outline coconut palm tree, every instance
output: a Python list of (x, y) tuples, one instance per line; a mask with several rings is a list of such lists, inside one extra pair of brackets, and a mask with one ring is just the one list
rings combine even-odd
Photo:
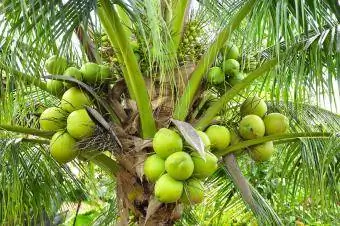
[[(340, 128), (339, 105), (339, 3), (334, 1), (246, 0), (213, 1), (165, 0), (120, 0), (16, 1), (4, 0), (0, 5), (1, 32), (0, 41), (0, 67), (1, 71), (0, 104), (0, 223), (6, 225), (42, 224), (56, 214), (64, 203), (79, 202), (98, 196), (92, 189), (105, 186), (111, 193), (107, 206), (99, 208), (102, 212), (96, 220), (104, 225), (119, 223), (123, 225), (133, 224), (156, 225), (222, 225), (241, 218), (247, 222), (256, 221), (260, 225), (288, 225), (291, 221), (316, 218), (328, 223), (335, 219), (339, 198), (339, 133)], [(288, 117), (290, 128), (288, 133), (269, 135), (254, 139), (242, 140), (214, 153), (219, 159), (219, 169), (205, 181), (206, 196), (203, 204), (195, 206), (179, 202), (164, 204), (154, 197), (154, 184), (146, 180), (143, 170), (143, 162), (152, 151), (152, 139), (159, 128), (170, 127), (178, 132), (193, 150), (204, 156), (205, 152), (202, 141), (195, 131), (204, 130), (213, 124), (225, 125), (230, 131), (237, 132), (241, 117), (239, 107), (246, 97), (259, 96), (268, 104), (268, 112), (280, 112)], [(45, 108), (59, 105), (61, 94), (51, 89), (46, 80), (60, 81), (80, 88), (91, 97), (93, 104), (85, 108), (96, 125), (94, 134), (77, 142), (79, 153), (76, 159), (67, 164), (60, 164), (51, 155), (49, 150), (50, 140), (55, 132), (43, 130), (39, 127), (39, 116)], [(91, 83), (57, 73), (51, 75), (45, 71), (45, 62), (51, 55), (66, 56), (69, 66), (79, 67), (86, 62), (109, 65), (111, 69), (109, 79)], [(219, 85), (212, 84), (206, 75), (211, 67), (223, 65), (229, 43), (239, 47), (240, 70), (247, 75), (232, 81), (228, 77)], [(255, 164), (247, 154), (256, 145), (273, 141), (276, 148), (275, 156), (267, 163)], [(104, 172), (109, 177), (105, 185), (92, 185), (98, 178), (93, 169)], [(81, 169), (81, 176), (75, 175), (74, 168)]]

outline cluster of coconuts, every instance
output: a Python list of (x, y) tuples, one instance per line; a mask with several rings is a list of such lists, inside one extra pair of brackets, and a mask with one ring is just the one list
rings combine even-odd
[(217, 125), (211, 125), (205, 132), (201, 131), (196, 131), (205, 145), (205, 156), (204, 158), (196, 151), (191, 150), (192, 148), (183, 145), (183, 139), (178, 133), (173, 130), (165, 128), (161, 128), (155, 135), (153, 139), (153, 150), (156, 152), (145, 159), (144, 166), (144, 174), (149, 182), (155, 182), (154, 191), (154, 195), (160, 202), (167, 203), (171, 203), (179, 201), (185, 204), (196, 204), (202, 202), (204, 198), (204, 191), (203, 180), (213, 174), (216, 170), (218, 166), (218, 159), (213, 153), (214, 151), (223, 150), (230, 144), (230, 135), (229, 130), (225, 127)]
[[(240, 108), (240, 113), (243, 118), (241, 120), (239, 124), (239, 134), (242, 138), (246, 140), (260, 138), (266, 135), (282, 134), (287, 132), (289, 128), (289, 122), (288, 118), (284, 115), (280, 113), (271, 113), (267, 114), (267, 106), (265, 102), (260, 98), (256, 96), (248, 97), (242, 104)], [(250, 149), (249, 154), (254, 161), (260, 162), (268, 160), (272, 155), (274, 151), (274, 146), (272, 140), (258, 145), (251, 146)]]
[(178, 57), (180, 61), (182, 61), (186, 59), (195, 59), (199, 58), (202, 54), (202, 45), (200, 44), (198, 39), (200, 35), (201, 29), (200, 29), (198, 21), (194, 20), (193, 20), (189, 22), (188, 22), (185, 27), (184, 29), (184, 33), (180, 44), (178, 50)]
[[(39, 120), (40, 128), (43, 130), (55, 132), (50, 143), (50, 153), (59, 163), (66, 163), (72, 160), (78, 155), (79, 151), (77, 147), (76, 142), (93, 135), (95, 128), (95, 124), (87, 112), (84, 106), (91, 106), (92, 104), (90, 97), (78, 87), (55, 80), (49, 80), (47, 84), (48, 88), (58, 93), (63, 91), (65, 86), (72, 86), (63, 93), (59, 106), (48, 108), (41, 113)], [(45, 66), (48, 73), (53, 74), (62, 74), (76, 78), (90, 84), (101, 82), (105, 79), (110, 78), (110, 69), (106, 66), (93, 63), (85, 63), (80, 70), (74, 67), (67, 67), (67, 62), (65, 58), (54, 56), (47, 60)]]
[(207, 81), (213, 85), (220, 85), (225, 83), (226, 81), (229, 86), (233, 86), (240, 82), (245, 77), (244, 73), (240, 71), (240, 64), (238, 60), (239, 56), (240, 56), (239, 49), (235, 45), (228, 43), (230, 44), (228, 44), (222, 48), (221, 53), (223, 61), (222, 62), (220, 66), (215, 66), (210, 68), (207, 74)]
[[(46, 60), (45, 67), (47, 72), (52, 75), (62, 75), (72, 77), (78, 80), (92, 85), (96, 84), (100, 84), (105, 81), (112, 79), (112, 75), (110, 67), (103, 65), (95, 64), (97, 63), (88, 62), (82, 65), (80, 69), (72, 66), (68, 67), (68, 61), (63, 57), (55, 55)], [(50, 79), (47, 82), (47, 89), (52, 93), (56, 95), (60, 95), (68, 88), (72, 87), (73, 84), (56, 80)]]

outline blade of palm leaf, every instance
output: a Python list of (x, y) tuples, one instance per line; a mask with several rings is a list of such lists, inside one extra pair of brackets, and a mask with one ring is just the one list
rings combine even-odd
[[(7, 142), (1, 139), (0, 144), (1, 167), (0, 182), (0, 190), (6, 194), (6, 198), (1, 200), (2, 206), (7, 207), (2, 209), (4, 218), (0, 218), (0, 222), (15, 222), (21, 224), (20, 222), (24, 220), (28, 213), (37, 221), (42, 210), (46, 210), (50, 214), (55, 213), (56, 209), (60, 206), (62, 201), (70, 199), (75, 196), (70, 191), (76, 189), (80, 192), (84, 192), (84, 187), (69, 171), (55, 162), (43, 148), (46, 145), (40, 146), (34, 145), (27, 143), (19, 143)], [(44, 180), (44, 184), (39, 182)], [(17, 218), (22, 215), (21, 219)], [(29, 205), (29, 208), (24, 207)]]
[(45, 91), (49, 92), (49, 90), (47, 88), (46, 83), (43, 82), (39, 79), (33, 76), (30, 76), (15, 69), (10, 67), (3, 64), (3, 62), (0, 62), (0, 68), (6, 70), (7, 70), (10, 72), (19, 79), (26, 81), (36, 86)]
[(0, 130), (4, 130), (19, 133), (28, 134), (38, 136), (45, 138), (51, 138), (55, 132), (49, 131), (45, 131), (37, 129), (24, 127), (20, 126), (6, 125), (0, 125)]
[(257, 215), (260, 219), (258, 220), (263, 224), (267, 224), (269, 223), (273, 225), (284, 225), (282, 221), (275, 211), (273, 209), (261, 195), (251, 184), (247, 184), (250, 188), (252, 196), (256, 202), (258, 207), (258, 211)]
[(85, 30), (82, 26), (80, 26), (76, 28), (75, 32), (81, 44), (81, 45), (85, 50), (85, 52), (89, 61), (91, 62), (95, 62), (101, 65), (102, 61), (98, 53), (95, 48), (94, 44), (88, 35)]

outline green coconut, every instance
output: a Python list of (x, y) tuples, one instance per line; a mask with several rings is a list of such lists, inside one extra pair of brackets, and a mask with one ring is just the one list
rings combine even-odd
[(144, 169), (144, 174), (148, 180), (149, 181), (153, 182), (157, 181), (158, 178), (165, 173), (165, 163), (164, 159), (163, 159), (156, 154), (154, 154), (146, 158), (143, 169)]
[(189, 178), (192, 174), (194, 169), (194, 164), (192, 160), (190, 155), (187, 153), (182, 151), (180, 152), (176, 152), (167, 157), (165, 161), (165, 168), (168, 174), (173, 178), (177, 180), (185, 180)]
[(254, 146), (252, 146), (250, 151), (249, 154), (250, 156), (254, 161), (261, 162), (269, 160), (271, 156), (272, 156), (274, 152), (274, 148), (273, 143), (271, 140), (270, 142), (266, 142), (262, 144)]
[(240, 66), (239, 62), (233, 59), (229, 59), (224, 61), (222, 67), (223, 65), (223, 69), (224, 73), (230, 76), (234, 76), (235, 75), (239, 72), (240, 68)]
[(228, 129), (226, 127), (218, 125), (211, 125), (205, 132), (207, 136), (208, 136), (211, 143), (211, 149), (214, 151), (222, 151), (226, 148), (227, 148), (230, 143), (230, 133)]
[(153, 139), (153, 148), (156, 153), (165, 160), (170, 154), (177, 152), (182, 151), (183, 147), (183, 144), (182, 139), (179, 134), (178, 135), (175, 131), (165, 128), (161, 128), (155, 135)]
[(190, 179), (189, 179), (184, 183), (184, 187), (181, 199), (182, 203), (189, 204), (196, 204), (201, 203), (204, 199), (204, 189), (203, 182), (197, 179), (193, 178)]
[(68, 112), (72, 112), (76, 110), (84, 108), (86, 106), (90, 106), (91, 104), (91, 102), (89, 96), (81, 90), (75, 87), (72, 87), (65, 92), (62, 97), (60, 107), (64, 110)]
[(101, 69), (99, 65), (95, 63), (89, 62), (84, 64), (83, 64), (80, 70), (83, 75), (83, 78), (86, 82), (91, 83), (95, 83), (100, 81), (100, 69)]
[(54, 55), (47, 59), (46, 63), (45, 61), (45, 66), (46, 70), (49, 74), (56, 75), (62, 75), (67, 67), (67, 60), (63, 57)]
[(95, 128), (95, 124), (90, 117), (85, 109), (78, 109), (80, 110), (76, 110), (71, 113), (70, 114), (67, 119), (67, 130), (70, 135), (76, 139), (81, 139), (92, 136)]
[(289, 128), (289, 122), (288, 118), (284, 115), (279, 113), (272, 113), (265, 116), (263, 121), (264, 121), (266, 133), (268, 135), (278, 134), (282, 134), (287, 132)]
[(59, 131), (54, 134), (51, 139), (50, 144), (50, 152), (54, 159), (60, 163), (66, 163), (76, 158), (76, 157), (79, 153), (79, 151), (77, 148), (76, 144), (76, 140), (69, 134), (63, 131)]
[(248, 115), (243, 118), (242, 119), (239, 125), (239, 132), (241, 136), (245, 139), (254, 139), (259, 138), (264, 136), (265, 132), (265, 126), (263, 121), (259, 116), (255, 115)]
[(47, 80), (46, 86), (48, 91), (53, 94), (58, 96), (62, 94), (64, 91), (64, 87), (65, 89), (63, 82), (56, 80), (48, 79), (50, 80)]
[(218, 159), (214, 154), (210, 152), (206, 152), (205, 159), (203, 157), (202, 158), (198, 152), (194, 152), (192, 153), (191, 153), (193, 164), (194, 162), (194, 167), (193, 176), (197, 178), (201, 178), (202, 179), (208, 177), (214, 173), (217, 170), (218, 166)]
[(56, 131), (62, 129), (64, 129), (66, 126), (66, 121), (67, 115), (65, 111), (60, 108), (56, 107), (50, 107), (43, 111), (39, 119), (40, 129), (50, 131)]
[(164, 174), (156, 181), (154, 190), (155, 196), (160, 202), (167, 203), (172, 203), (177, 201), (181, 198), (183, 190), (183, 182), (176, 180), (169, 175), (168, 174)]
[(230, 44), (231, 43), (227, 44), (223, 49), (222, 47), (222, 51), (224, 59), (235, 59), (235, 60), (239, 58), (240, 52), (239, 54), (239, 50), (236, 45)]
[(224, 73), (220, 67), (213, 67), (208, 70), (207, 78), (208, 82), (209, 82), (214, 85), (222, 84), (224, 82), (225, 78), (225, 77)]
[(254, 97), (248, 97), (242, 104), (240, 108), (241, 117), (242, 116), (244, 116), (252, 114), (252, 115), (256, 115), (262, 118), (266, 113), (267, 111), (267, 106), (263, 99), (260, 98), (256, 96), (252, 96)]

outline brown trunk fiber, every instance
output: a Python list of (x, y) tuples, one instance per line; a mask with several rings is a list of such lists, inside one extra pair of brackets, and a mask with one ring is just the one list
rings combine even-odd
[[(181, 205), (175, 203), (167, 204), (161, 203), (154, 198), (154, 184), (147, 181), (143, 175), (143, 163), (148, 154), (153, 153), (151, 140), (145, 140), (139, 137), (140, 133), (138, 109), (134, 100), (126, 98), (124, 104), (119, 104), (123, 93), (128, 97), (126, 86), (124, 81), (119, 81), (110, 93), (110, 99), (115, 112), (122, 123), (121, 127), (116, 125), (112, 127), (115, 133), (122, 145), (122, 149), (114, 151), (115, 156), (121, 167), (116, 176), (117, 186), (117, 195), (120, 212), (118, 225), (129, 225), (129, 223), (136, 223), (143, 226), (172, 225), (181, 217)], [(193, 63), (189, 63), (173, 72), (177, 81), (162, 81), (162, 83), (148, 79), (146, 81), (156, 122), (158, 128), (167, 127), (169, 126), (172, 115), (175, 100), (174, 95), (183, 93), (185, 87), (195, 66)], [(175, 82), (176, 89), (173, 87)]]
[[(141, 181), (141, 180), (136, 173), (129, 172), (129, 171), (122, 167), (117, 176), (117, 195), (120, 212), (119, 221), (118, 225), (127, 225), (133, 222), (138, 223), (138, 225), (148, 226), (167, 225), (173, 225), (176, 220), (180, 218), (180, 213), (179, 206), (175, 204), (164, 204), (156, 202), (159, 204), (149, 206), (150, 201), (152, 204), (153, 194), (153, 190), (154, 184), (149, 183), (145, 180)], [(138, 171), (138, 166), (136, 166), (137, 171)]]

